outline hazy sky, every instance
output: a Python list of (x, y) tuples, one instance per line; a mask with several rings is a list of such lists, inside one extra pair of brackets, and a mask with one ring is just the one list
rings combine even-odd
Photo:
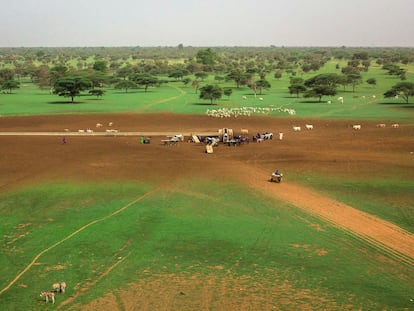
[(181, 43), (185, 46), (270, 46), (407, 46), (414, 47), (414, 0), (144, 0), (18, 0), (14, 1), (4, 1), (0, 7), (0, 47), (63, 46), (176, 46)]

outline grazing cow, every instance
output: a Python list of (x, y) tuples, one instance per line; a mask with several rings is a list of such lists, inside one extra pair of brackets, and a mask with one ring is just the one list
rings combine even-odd
[(399, 124), (397, 123), (393, 124), (390, 126), (393, 128), (399, 128)]
[(40, 297), (45, 297), (46, 304), (47, 303), (49, 302), (49, 298), (51, 299), (53, 304), (55, 303), (55, 296), (54, 292), (44, 291), (40, 293)]
[(66, 282), (61, 282), (60, 285), (60, 291), (61, 293), (65, 293), (66, 287)]
[(375, 125), (380, 128), (385, 128), (386, 126), (387, 125), (382, 123), (380, 124)]
[(258, 97), (260, 98), (258, 99), (262, 101), (264, 99), (262, 97)]
[(97, 123), (96, 126), (96, 128), (99, 128), (103, 126), (101, 123)]
[(353, 129), (356, 130), (360, 130), (361, 129), (361, 125), (359, 124), (357, 125), (353, 125)]
[(296, 131), (301, 131), (301, 127), (299, 126), (293, 126), (293, 130)]
[(55, 292), (59, 292), (60, 290), (60, 283), (55, 283), (53, 284), (52, 285), (52, 291)]
[(247, 96), (242, 96), (243, 101), (244, 100), (247, 100)]
[(376, 99), (376, 95), (372, 95), (371, 98), (371, 99), (375, 100)]
[(109, 126), (111, 127), (113, 124), (113, 122), (109, 122), (108, 125)]
[(331, 104), (332, 103), (329, 99), (327, 102), (327, 104)]
[(84, 133), (85, 131), (86, 130), (80, 129), (79, 128), (78, 133)]
[(306, 129), (311, 130), (313, 129), (313, 125), (311, 124), (307, 124), (305, 125)]
[(339, 96), (337, 100), (342, 104), (344, 103), (344, 98), (341, 96), (340, 98)]

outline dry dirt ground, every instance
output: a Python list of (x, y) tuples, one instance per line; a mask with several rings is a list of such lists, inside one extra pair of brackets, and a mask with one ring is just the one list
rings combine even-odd
[[(302, 175), (306, 178), (314, 173), (349, 178), (384, 177), (384, 171), (394, 171), (404, 178), (413, 180), (414, 176), (414, 124), (401, 124), (399, 128), (391, 128), (389, 120), (385, 128), (376, 127), (376, 123), (362, 122), (362, 129), (358, 131), (352, 129), (352, 121), (330, 120), (273, 119), (264, 117), (245, 117), (222, 119), (203, 116), (164, 114), (113, 114), (99, 115), (8, 117), (0, 117), (0, 132), (61, 132), (65, 129), (72, 131), (89, 128), (100, 132), (115, 128), (122, 132), (192, 132), (196, 133), (216, 131), (220, 128), (232, 128), (236, 134), (243, 128), (249, 129), (249, 137), (258, 132), (272, 132), (276, 135), (272, 140), (232, 147), (222, 145), (214, 149), (214, 154), (205, 154), (205, 145), (186, 142), (173, 146), (163, 146), (160, 141), (166, 136), (152, 136), (151, 144), (140, 144), (140, 137), (101, 137), (89, 135), (66, 137), (67, 143), (62, 145), (62, 136), (0, 136), (0, 192), (44, 181), (65, 180), (98, 182), (107, 181), (145, 181), (159, 184), (196, 177), (220, 180), (226, 178), (291, 203), (381, 248), (396, 258), (409, 264), (414, 264), (414, 236), (394, 225), (324, 196), (289, 179), (289, 174)], [(186, 277), (165, 275), (148, 282), (132, 286), (128, 292), (108, 295), (82, 308), (93, 310), (133, 310), (135, 305), (140, 305), (140, 310), (167, 310), (173, 301), (157, 301), (156, 296), (150, 294), (159, 290), (159, 281), (166, 285), (163, 292), (167, 294), (186, 286), (188, 292), (199, 289), (199, 307), (206, 309), (254, 309), (254, 301), (247, 298), (256, 295), (243, 285), (243, 280), (237, 280), (230, 277), (226, 280), (215, 280), (213, 276), (202, 286), (199, 276)], [(229, 292), (221, 297), (222, 307), (212, 305), (212, 296), (219, 294), (213, 288), (223, 287), (225, 282), (231, 287), (236, 284), (245, 291), (242, 295)], [(269, 174), (277, 167), (286, 175), (282, 184), (268, 183)], [(319, 297), (321, 304), (328, 308), (335, 303), (328, 297)], [(281, 286), (274, 288), (269, 285), (268, 294), (275, 295), (282, 290)], [(284, 284), (286, 296), (294, 293), (288, 284)], [(302, 126), (302, 131), (296, 133), (292, 129), (293, 124)], [(314, 124), (314, 130), (305, 130), (305, 122)], [(278, 140), (278, 132), (284, 132), (284, 140)], [(302, 293), (311, 296), (316, 304), (317, 294)], [(95, 128), (96, 123), (104, 124), (102, 128)], [(243, 299), (250, 300), (245, 305)]]

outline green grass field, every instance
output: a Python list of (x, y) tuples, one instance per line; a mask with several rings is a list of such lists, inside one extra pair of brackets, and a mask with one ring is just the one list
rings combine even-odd
[[(155, 192), (115, 214), (109, 216), (152, 189), (150, 185), (122, 184), (83, 185), (75, 184), (41, 185), (0, 195), (3, 243), (0, 270), (2, 276), (0, 285), (3, 289), (36, 255), (66, 238), (71, 237), (43, 253), (32, 268), (8, 291), (3, 294), (0, 303), (2, 310), (36, 310), (40, 304), (33, 301), (38, 294), (39, 284), (49, 288), (51, 280), (64, 279), (73, 286), (83, 285), (93, 280), (100, 281), (76, 302), (85, 303), (115, 288), (122, 288), (124, 283), (148, 277), (145, 272), (179, 274), (183, 272), (223, 275), (230, 269), (235, 276), (248, 276), (257, 281), (266, 280), (275, 284), (281, 284), (288, 279), (297, 290), (309, 290), (335, 300), (339, 309), (352, 301), (355, 308), (370, 309), (399, 309), (411, 307), (408, 295), (412, 290), (412, 267), (407, 267), (339, 230), (283, 202), (275, 202), (236, 185), (205, 181), (194, 181), (191, 186), (185, 185), (190, 194), (179, 194), (171, 192)], [(210, 200), (205, 197), (205, 193), (216, 193)], [(70, 237), (71, 234), (88, 224), (89, 226)], [(111, 273), (104, 275), (110, 266), (114, 266)], [(115, 266), (121, 259), (123, 264)], [(322, 230), (315, 230), (316, 224)]]
[[(371, 310), (408, 310), (414, 307), (413, 268), (395, 260), (369, 244), (312, 216), (293, 206), (257, 194), (238, 185), (208, 180), (181, 181), (187, 193), (159, 190), (148, 184), (68, 184), (43, 184), (0, 193), (0, 228), (2, 247), (0, 254), (0, 292), (36, 258), (36, 263), (9, 289), (0, 294), (0, 310), (40, 310), (44, 303), (39, 297), (39, 287), (49, 289), (52, 282), (63, 279), (69, 284), (68, 295), (74, 294), (73, 288), (89, 285), (88, 291), (75, 302), (86, 304), (111, 290), (124, 288), (124, 284), (151, 277), (146, 270), (155, 275), (189, 273), (224, 277), (229, 269), (237, 277), (250, 277), (252, 286), (258, 282), (281, 285), (288, 279), (294, 289), (312, 292), (302, 303), (312, 305), (312, 294), (336, 301), (338, 311), (352, 304), (354, 309)], [(255, 106), (253, 107), (288, 107), (296, 110), (296, 116), (274, 113), (271, 117), (294, 117), (365, 120), (388, 120), (411, 123), (414, 119), (414, 99), (408, 104), (392, 99), (383, 99), (382, 94), (399, 80), (386, 74), (377, 66), (371, 66), (369, 73), (363, 73), (363, 80), (374, 76), (377, 80), (378, 86), (360, 85), (355, 93), (341, 90), (334, 98), (325, 97), (321, 103), (291, 96), (287, 91), (289, 81), (286, 75), (280, 81), (268, 76), (272, 89), (262, 91), (263, 102), (254, 97), (249, 88), (234, 89), (230, 98), (224, 97), (213, 106), (199, 99), (193, 88), (180, 82), (172, 82), (147, 91), (131, 90), (127, 93), (109, 88), (101, 100), (88, 95), (77, 98), (75, 104), (40, 89), (24, 79), (20, 88), (10, 95), (0, 93), (0, 116), (128, 112), (144, 113), (163, 112), (204, 114), (207, 108)], [(398, 174), (388, 181), (369, 180), (345, 180), (329, 176), (315, 176), (304, 183), (354, 207), (395, 223), (410, 232), (414, 232), (413, 181), (401, 181)], [(335, 70), (336, 61), (331, 61), (320, 72), (331, 72)], [(398, 206), (390, 206), (387, 201), (398, 197)], [(341, 106), (336, 100), (336, 96), (345, 96), (345, 103)], [(413, 70), (409, 68), (408, 81), (414, 81)], [(375, 102), (368, 97), (373, 94), (377, 95)], [(212, 76), (205, 83), (215, 82)], [(333, 100), (331, 105), (326, 104), (326, 100)], [(235, 86), (231, 82), (222, 86)], [(249, 99), (242, 101), (244, 94)]]
[[(286, 73), (280, 80), (276, 80), (271, 73), (267, 77), (272, 87), (254, 98), (253, 91), (246, 87), (236, 88), (233, 82), (220, 83), (220, 87), (233, 87), (233, 93), (228, 99), (225, 95), (213, 105), (209, 105), (209, 101), (200, 100), (193, 87), (182, 83), (172, 81), (157, 88), (150, 88), (147, 93), (142, 89), (132, 89), (126, 93), (122, 90), (107, 88), (104, 97), (98, 98), (85, 94), (75, 99), (76, 103), (72, 105), (68, 99), (49, 94), (49, 90), (41, 90), (35, 85), (26, 80), (21, 80), (21, 88), (14, 91), (14, 94), (0, 94), (0, 115), (24, 115), (82, 113), (138, 112), (142, 113), (159, 112), (192, 113), (203, 114), (209, 108), (266, 107), (283, 107), (295, 109), (297, 117), (322, 118), (336, 118), (381, 120), (386, 119), (398, 121), (411, 121), (414, 115), (413, 110), (414, 106), (412, 98), (410, 104), (406, 104), (400, 99), (384, 99), (382, 94), (392, 86), (400, 81), (397, 77), (390, 76), (377, 65), (372, 65), (367, 73), (362, 73), (364, 83), (358, 86), (354, 94), (349, 86), (345, 91), (342, 87), (338, 87), (338, 95), (332, 97), (324, 96), (320, 104), (316, 99), (297, 98), (288, 93), (289, 77)], [(330, 61), (318, 73), (331, 72), (340, 72), (335, 67), (337, 61)], [(377, 83), (375, 87), (368, 85), (365, 80), (373, 77), (377, 79)], [(407, 78), (408, 82), (414, 80), (414, 75), (408, 66)], [(339, 95), (345, 97), (345, 103), (341, 106), (336, 99)], [(216, 83), (211, 75), (201, 84)], [(273, 111), (273, 116), (284, 117), (289, 115)], [(317, 73), (309, 73), (303, 75), (304, 80)], [(376, 94), (377, 100), (371, 100), (370, 96)], [(330, 105), (325, 104), (329, 99), (333, 103)], [(242, 100), (242, 96), (247, 96), (249, 100)], [(257, 98), (262, 97), (262, 102)], [(367, 99), (361, 99), (364, 95)]]

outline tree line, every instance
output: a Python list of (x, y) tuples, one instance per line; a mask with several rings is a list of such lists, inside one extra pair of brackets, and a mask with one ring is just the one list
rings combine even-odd
[[(289, 91), (292, 95), (317, 98), (320, 102), (322, 97), (336, 94), (338, 86), (350, 86), (354, 92), (358, 85), (365, 82), (374, 86), (377, 82), (374, 77), (363, 82), (361, 73), (368, 71), (372, 62), (378, 63), (389, 75), (398, 76), (402, 82), (390, 89), (384, 96), (402, 96), (408, 103), (408, 97), (412, 96), (411, 83), (406, 81), (406, 72), (399, 64), (411, 64), (414, 60), (413, 49), (403, 48), (396, 49), (378, 48), (295, 48), (271, 47), (253, 48), (232, 47), (203, 48), (185, 47), (181, 44), (176, 47), (142, 48), (138, 47), (110, 48), (0, 48), (0, 87), (4, 92), (9, 93), (18, 88), (22, 77), (28, 77), (41, 88), (47, 88), (57, 95), (68, 97), (72, 100), (82, 92), (87, 90), (91, 95), (102, 96), (105, 91), (103, 87), (110, 86), (127, 92), (131, 89), (141, 88), (146, 91), (150, 87), (171, 81), (180, 81), (193, 86), (196, 93), (200, 90), (200, 98), (213, 101), (224, 95), (231, 96), (232, 88), (222, 88), (218, 85), (223, 81), (233, 81), (236, 88), (247, 86), (260, 95), (262, 90), (272, 88), (267, 78), (271, 72), (276, 80), (287, 74), (290, 78)], [(342, 68), (338, 64), (336, 69), (341, 73), (318, 74), (307, 80), (302, 79), (303, 74), (317, 71), (332, 59), (347, 60), (347, 65)], [(200, 87), (202, 83), (211, 74), (217, 84)]]

